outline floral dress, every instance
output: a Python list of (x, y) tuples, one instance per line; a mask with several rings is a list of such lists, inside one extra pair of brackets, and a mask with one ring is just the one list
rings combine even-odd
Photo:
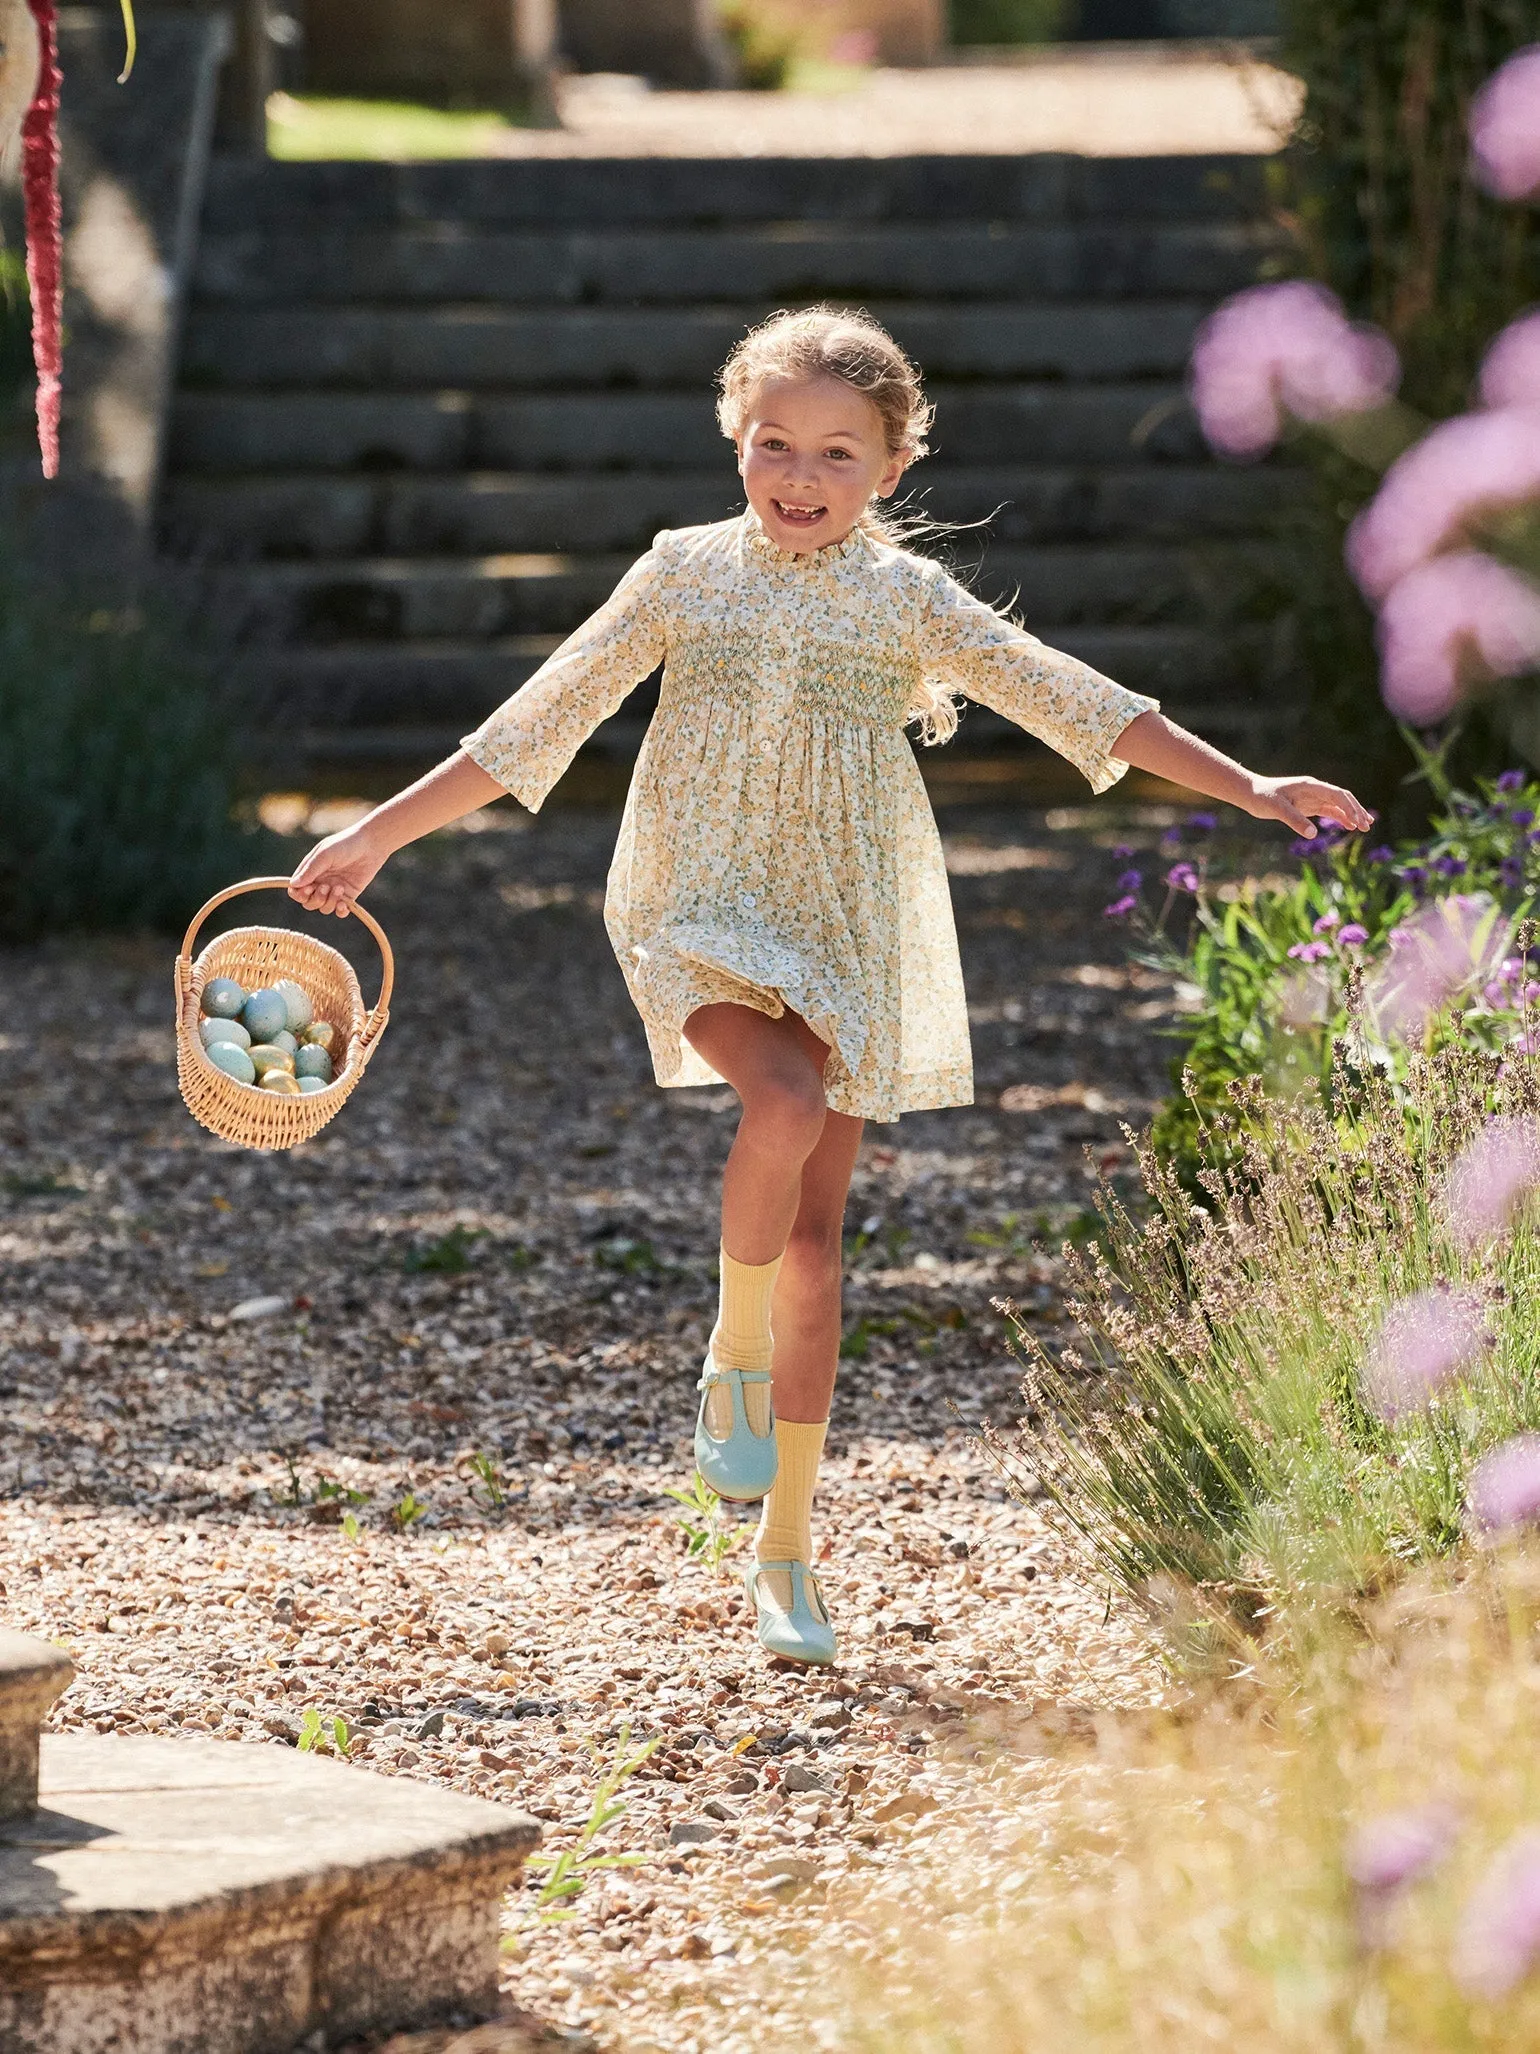
[(775, 1017), (792, 1008), (831, 1049), (824, 1078), (830, 1107), (850, 1115), (891, 1121), (904, 1111), (972, 1102), (972, 1068), (965, 999), (942, 846), (905, 724), (961, 692), (1012, 719), (1076, 764), (1099, 793), (1125, 773), (1112, 747), (1131, 721), (1157, 704), (1045, 645), (969, 593), (940, 568), (861, 529), (812, 553), (781, 550), (750, 513), (722, 523), (662, 533), (608, 599), (462, 746), (530, 810), (537, 810), (588, 735), (662, 662), (661, 698), (638, 759), (607, 884), (606, 926), (647, 1033), (658, 1083), (683, 1087), (721, 1081), (683, 1037), (688, 1016), (704, 1004), (735, 1002)]

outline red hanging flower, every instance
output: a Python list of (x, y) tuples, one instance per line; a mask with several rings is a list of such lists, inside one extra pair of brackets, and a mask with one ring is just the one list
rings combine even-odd
[(44, 476), (54, 478), (58, 472), (62, 353), (62, 236), (60, 199), (58, 119), (61, 79), (58, 61), (55, 0), (27, 0), (39, 32), (40, 62), (36, 91), (22, 125), (22, 166), (29, 289), (31, 298), (33, 353), (37, 376), (36, 410)]

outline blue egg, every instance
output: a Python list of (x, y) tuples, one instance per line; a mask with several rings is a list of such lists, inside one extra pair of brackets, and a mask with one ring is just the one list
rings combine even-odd
[(297, 1035), (310, 1025), (314, 1017), (314, 1010), (310, 995), (293, 979), (282, 979), (272, 988), (283, 995), (287, 1009), (287, 1029)]
[(235, 980), (225, 977), (215, 977), (206, 982), (200, 997), (201, 1010), (206, 1015), (217, 1018), (233, 1019), (240, 1014), (247, 1001), (247, 994)]
[(257, 1070), (245, 1049), (231, 1042), (218, 1042), (207, 1048), (208, 1059), (217, 1067), (240, 1083), (250, 1085), (256, 1082)]
[(270, 1044), (277, 1033), (287, 1030), (287, 1007), (283, 994), (272, 987), (252, 993), (246, 1000), (241, 1012), (241, 1016), (255, 1043)]
[(298, 1043), (294, 1034), (286, 1030), (282, 1030), (272, 1037), (271, 1045), (279, 1048), (292, 1055), (296, 1053), (298, 1047)]
[(238, 1019), (210, 1018), (201, 1021), (199, 1031), (205, 1049), (217, 1044), (231, 1044), (243, 1050), (251, 1045), (251, 1038), (246, 1028)]
[(324, 1079), (318, 1076), (302, 1075), (297, 1079), (299, 1091), (303, 1095), (309, 1095), (326, 1089), (328, 1080)]
[(324, 1085), (333, 1079), (333, 1065), (329, 1055), (323, 1048), (307, 1043), (298, 1050), (295, 1059), (295, 1074), (302, 1080), (312, 1077)]

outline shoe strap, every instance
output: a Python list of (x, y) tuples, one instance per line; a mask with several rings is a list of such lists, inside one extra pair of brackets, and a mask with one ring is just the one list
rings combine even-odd
[(772, 1372), (731, 1369), (716, 1369), (708, 1359), (697, 1385), (698, 1391), (707, 1392), (717, 1384), (737, 1380), (738, 1384), (766, 1384), (772, 1382)]

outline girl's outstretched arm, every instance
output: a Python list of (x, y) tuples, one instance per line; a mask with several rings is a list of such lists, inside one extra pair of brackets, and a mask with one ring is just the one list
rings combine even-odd
[(309, 910), (344, 916), (390, 856), (406, 845), (506, 795), (505, 788), (461, 749), (412, 785), (379, 806), (352, 827), (324, 839), (312, 849), (291, 878), (288, 894)]
[(1306, 776), (1266, 777), (1253, 772), (1155, 711), (1146, 711), (1130, 722), (1113, 745), (1113, 754), (1123, 762), (1235, 806), (1257, 818), (1281, 821), (1303, 837), (1314, 836), (1316, 819), (1328, 819), (1353, 832), (1371, 827), (1374, 816), (1346, 789)]

